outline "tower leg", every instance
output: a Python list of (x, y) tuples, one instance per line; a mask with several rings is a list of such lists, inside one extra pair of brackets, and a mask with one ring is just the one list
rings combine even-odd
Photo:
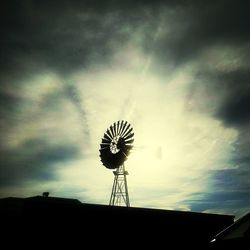
[(128, 191), (128, 189), (126, 175), (128, 175), (128, 173), (129, 172), (125, 171), (125, 167), (124, 164), (122, 165), (114, 171), (113, 170), (114, 176), (114, 180), (111, 195), (109, 205), (116, 206), (122, 206), (123, 202), (128, 208), (130, 205)]

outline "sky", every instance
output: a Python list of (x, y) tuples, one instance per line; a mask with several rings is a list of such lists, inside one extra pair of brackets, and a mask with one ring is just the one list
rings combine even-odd
[(26, 197), (40, 195), (45, 191), (50, 192), (50, 196), (80, 199), (83, 203), (108, 204), (114, 177), (112, 172), (101, 164), (99, 153), (101, 139), (108, 126), (119, 120), (126, 120), (132, 125), (135, 135), (134, 147), (125, 164), (129, 174), (127, 178), (131, 206), (223, 214), (232, 214), (238, 217), (250, 211), (250, 28), (249, 4), (244, 1), (221, 0), (213, 1), (111, 1), (57, 1), (28, 1), (2, 1), (0, 13), (1, 36), (0, 80), (0, 197)]

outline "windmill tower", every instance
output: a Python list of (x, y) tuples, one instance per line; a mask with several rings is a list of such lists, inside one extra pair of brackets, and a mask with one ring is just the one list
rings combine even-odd
[(114, 179), (109, 205), (116, 206), (120, 206), (124, 203), (128, 207), (130, 206), (127, 181), (126, 175), (127, 177), (128, 173), (125, 169), (124, 161), (126, 161), (131, 149), (133, 148), (132, 144), (134, 140), (133, 137), (134, 136), (133, 129), (130, 124), (126, 121), (118, 121), (111, 125), (105, 132), (100, 145), (100, 155), (101, 161), (104, 166), (109, 169), (113, 169)]

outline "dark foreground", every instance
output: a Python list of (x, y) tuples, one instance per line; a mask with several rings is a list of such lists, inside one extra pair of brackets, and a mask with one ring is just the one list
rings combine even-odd
[(12, 246), (29, 247), (35, 249), (56, 247), (56, 249), (63, 247), (67, 249), (95, 249), (100, 247), (104, 249), (127, 248), (131, 249), (135, 247), (143, 248), (162, 249), (180, 249), (180, 247), (185, 247), (185, 249), (208, 249), (209, 243), (215, 235), (233, 223), (234, 216), (187, 212), (155, 209), (116, 207), (102, 205), (86, 204), (82, 203), (77, 200), (51, 197), (36, 196), (28, 198), (5, 198), (0, 200), (1, 222), (3, 245), (7, 244), (7, 249), (11, 249)]

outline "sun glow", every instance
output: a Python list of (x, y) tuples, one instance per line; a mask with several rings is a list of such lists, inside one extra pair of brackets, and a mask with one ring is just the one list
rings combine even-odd
[[(90, 151), (98, 153), (97, 143), (102, 138), (105, 128), (117, 120), (128, 120), (134, 128), (135, 136), (134, 148), (125, 164), (130, 175), (128, 177), (130, 193), (135, 206), (171, 207), (186, 208), (181, 202), (189, 195), (194, 192), (206, 190), (208, 186), (204, 177), (208, 170), (227, 168), (221, 161), (229, 156), (232, 149), (231, 145), (237, 137), (237, 131), (226, 128), (211, 115), (201, 112), (194, 104), (202, 100), (191, 100), (187, 98), (190, 87), (193, 80), (192, 69), (185, 68), (170, 74), (172, 77), (158, 77), (148, 70), (145, 77), (141, 78), (141, 74), (128, 70), (124, 72), (115, 64), (113, 69), (103, 68), (92, 74), (86, 74), (82, 73), (75, 76), (75, 82), (82, 100), (88, 104), (85, 108), (90, 124), (95, 124), (90, 131), (91, 144)], [(110, 172), (103, 167), (107, 174), (103, 175), (102, 181), (98, 182), (99, 187), (103, 181), (105, 187), (110, 186), (113, 178)], [(90, 171), (98, 173), (100, 163), (96, 163)], [(149, 193), (151, 202), (147, 202)], [(93, 184), (89, 183), (89, 191)], [(147, 190), (147, 192), (140, 192), (140, 190)], [(88, 89), (87, 95), (84, 90)]]

